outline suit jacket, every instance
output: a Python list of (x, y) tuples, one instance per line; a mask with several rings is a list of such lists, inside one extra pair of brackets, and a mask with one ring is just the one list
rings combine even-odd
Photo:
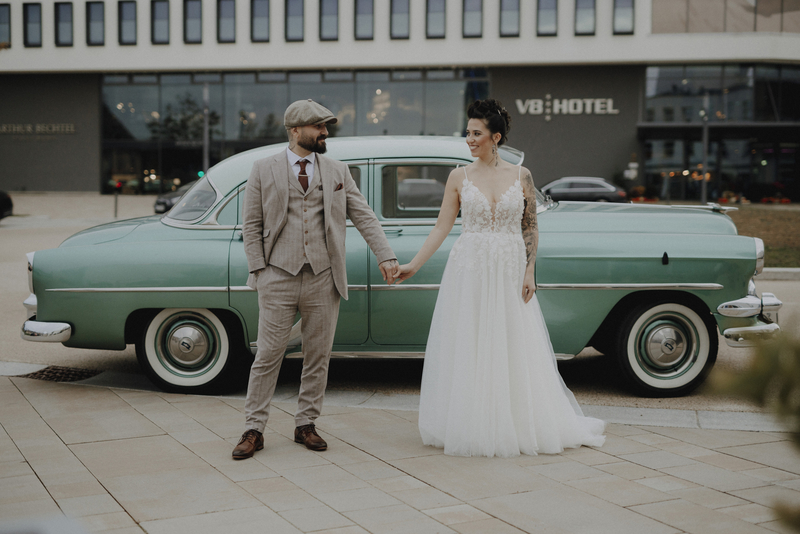
[[(337, 290), (344, 299), (348, 299), (345, 252), (346, 216), (350, 218), (376, 256), (378, 263), (396, 258), (374, 213), (359, 190), (345, 163), (317, 154), (314, 183), (322, 186), (326, 244), (330, 260), (333, 278)], [(256, 161), (246, 186), (243, 214), (243, 239), (250, 275), (246, 284), (255, 290), (255, 278), (253, 273), (267, 267), (275, 238), (281, 233), (288, 219), (289, 179), (296, 179), (289, 166), (286, 152), (282, 151), (276, 155)], [(298, 243), (297, 254), (303, 254), (303, 243)]]

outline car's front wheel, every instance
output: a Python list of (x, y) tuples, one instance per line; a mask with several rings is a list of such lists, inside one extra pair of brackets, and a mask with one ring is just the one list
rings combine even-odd
[(626, 381), (638, 395), (653, 397), (674, 397), (688, 394), (703, 382), (715, 363), (718, 350), (718, 338), (714, 321), (710, 313), (704, 313), (688, 303), (662, 301), (645, 303), (634, 307), (623, 320), (617, 333), (615, 348), (620, 370)]
[(136, 345), (137, 358), (145, 373), (156, 385), (167, 391), (185, 393), (202, 393), (218, 390), (225, 382), (234, 366), (232, 351), (233, 344), (225, 325), (214, 313), (206, 309), (181, 309), (171, 308), (160, 311), (147, 325)]

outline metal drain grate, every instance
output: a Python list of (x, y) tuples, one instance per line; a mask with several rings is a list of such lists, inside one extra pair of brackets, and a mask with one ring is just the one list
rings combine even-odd
[(20, 378), (27, 378), (34, 379), (57, 382), (73, 382), (87, 379), (97, 375), (102, 371), (73, 368), (58, 366), (50, 366), (35, 372), (20, 376)]

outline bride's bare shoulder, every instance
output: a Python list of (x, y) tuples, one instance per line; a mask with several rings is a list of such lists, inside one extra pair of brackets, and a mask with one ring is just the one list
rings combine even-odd
[(524, 189), (532, 191), (536, 188), (535, 187), (533, 177), (529, 169), (523, 166), (520, 166), (519, 173), (522, 184)]

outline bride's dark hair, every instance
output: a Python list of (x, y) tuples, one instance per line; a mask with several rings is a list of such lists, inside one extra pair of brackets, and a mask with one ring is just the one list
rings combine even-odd
[(467, 111), (467, 115), (469, 119), (480, 119), (484, 120), (489, 130), (492, 134), (501, 133), (501, 138), (497, 145), (503, 145), (507, 140), (507, 135), (510, 130), (511, 119), (509, 114), (499, 101), (492, 99), (487, 99), (483, 100), (477, 100), (470, 105)]

